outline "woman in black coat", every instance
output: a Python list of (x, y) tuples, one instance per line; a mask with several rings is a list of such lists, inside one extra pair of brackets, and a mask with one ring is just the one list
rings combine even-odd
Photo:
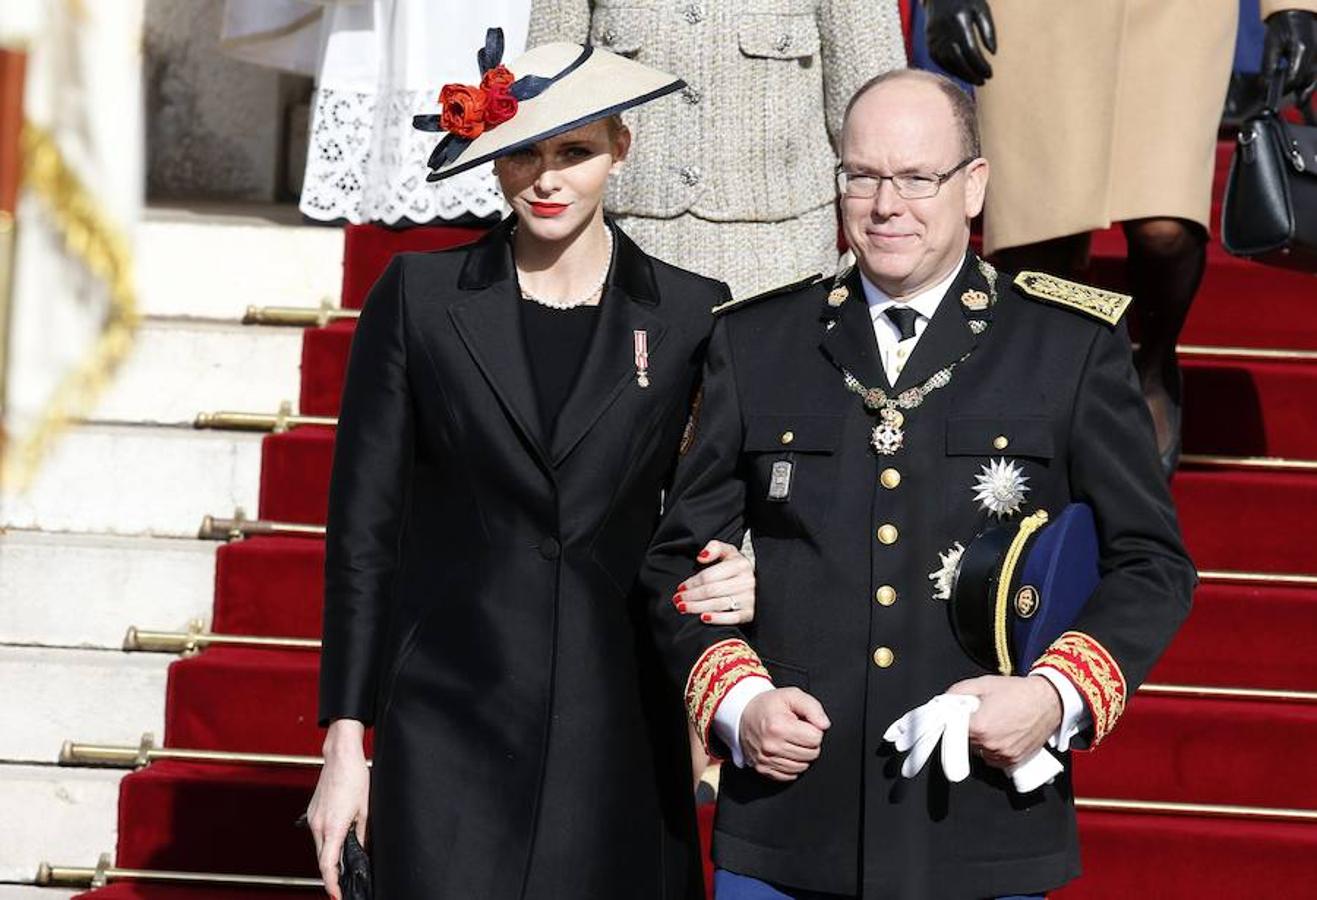
[[(621, 900), (684, 900), (703, 896), (680, 688), (663, 680), (633, 583), (660, 512), (661, 494), (678, 456), (716, 304), (727, 299), (726, 286), (648, 257), (602, 215), (602, 191), (631, 143), (616, 111), (682, 87), (681, 81), (620, 57), (568, 43), (541, 46), (505, 69), (492, 33), (481, 87), (445, 87), (443, 115), (417, 124), (449, 132), (430, 163), (440, 178), (492, 158), (514, 216), (470, 248), (397, 256), (372, 290), (357, 325), (342, 402), (331, 480), (319, 720), (328, 730), (321, 781), (308, 811), (331, 897), (337, 854), (351, 822), (364, 840), (368, 810), (375, 896), (381, 900)], [(685, 611), (719, 623), (745, 620), (753, 606), (750, 564), (731, 547), (712, 543), (700, 556), (709, 566), (681, 593)], [(368, 777), (362, 747), (364, 727), (375, 727), (373, 770)]]

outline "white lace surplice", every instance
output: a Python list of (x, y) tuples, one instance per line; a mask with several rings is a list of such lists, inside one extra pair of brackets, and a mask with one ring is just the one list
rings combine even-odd
[[(320, 10), (320, 52), (300, 210), (313, 220), (392, 223), (500, 216), (505, 206), (489, 165), (437, 182), (426, 182), (426, 162), (442, 134), (417, 131), (411, 125), (413, 115), (439, 112), (438, 93), (446, 82), (478, 83), (480, 76), (476, 58), (488, 27), (503, 27), (505, 39), (504, 62), (512, 60), (524, 50), (530, 0), (369, 0), (314, 4), (305, 0), (278, 0), (292, 21), (299, 6), (308, 11)], [(269, 0), (229, 0), (229, 18), (241, 4)], [(258, 49), (248, 43), (242, 57), (251, 62)], [(269, 64), (280, 65), (271, 44)]]

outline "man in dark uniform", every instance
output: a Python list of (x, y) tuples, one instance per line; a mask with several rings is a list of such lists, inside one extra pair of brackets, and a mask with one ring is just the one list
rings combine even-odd
[[(981, 210), (990, 168), (979, 152), (972, 101), (944, 78), (908, 71), (881, 76), (859, 90), (848, 111), (838, 177), (844, 226), (858, 265), (838, 279), (812, 280), (724, 308), (712, 336), (701, 392), (665, 515), (641, 575), (672, 675), (685, 686), (689, 715), (713, 752), (733, 760), (723, 771), (714, 843), (720, 898), (984, 898), (1043, 893), (1080, 874), (1067, 748), (1097, 746), (1188, 611), (1196, 573), (1183, 548), (1121, 318), (1129, 298), (1035, 273), (1001, 276), (969, 250), (970, 220)], [(1020, 676), (987, 675), (956, 644), (945, 607), (961, 549), (987, 527), (1074, 502), (1089, 504), (1097, 524), (1101, 581), (1074, 625)], [(674, 601), (706, 594), (688, 560), (712, 537), (733, 543), (753, 532), (758, 586), (756, 621), (744, 629), (700, 627), (674, 612)], [(945, 692), (977, 697), (969, 733), (970, 777), (952, 784), (936, 764), (904, 779), (902, 757), (883, 734), (904, 713)], [(1007, 772), (1048, 744), (1067, 765), (1060, 776), (1036, 789), (1021, 789)]]

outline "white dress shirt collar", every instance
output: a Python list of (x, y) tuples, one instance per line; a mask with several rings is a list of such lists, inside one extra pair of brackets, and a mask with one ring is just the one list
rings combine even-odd
[(867, 278), (861, 270), (860, 274), (863, 291), (870, 310), (871, 316), (875, 321), (890, 307), (900, 303), (919, 312), (925, 321), (931, 319), (951, 285), (959, 274), (961, 266), (957, 265), (944, 279), (903, 301), (894, 300)]

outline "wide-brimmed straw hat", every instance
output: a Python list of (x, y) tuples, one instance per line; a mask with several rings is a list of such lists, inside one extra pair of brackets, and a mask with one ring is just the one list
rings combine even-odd
[(424, 131), (448, 132), (430, 156), (428, 181), (440, 180), (519, 149), (681, 89), (686, 84), (682, 79), (594, 46), (571, 43), (549, 43), (530, 50), (508, 66), (501, 65), (504, 43), (502, 29), (490, 28), (478, 58), (482, 79), (479, 85), (446, 84), (440, 93), (441, 114), (414, 116), (413, 126)]

